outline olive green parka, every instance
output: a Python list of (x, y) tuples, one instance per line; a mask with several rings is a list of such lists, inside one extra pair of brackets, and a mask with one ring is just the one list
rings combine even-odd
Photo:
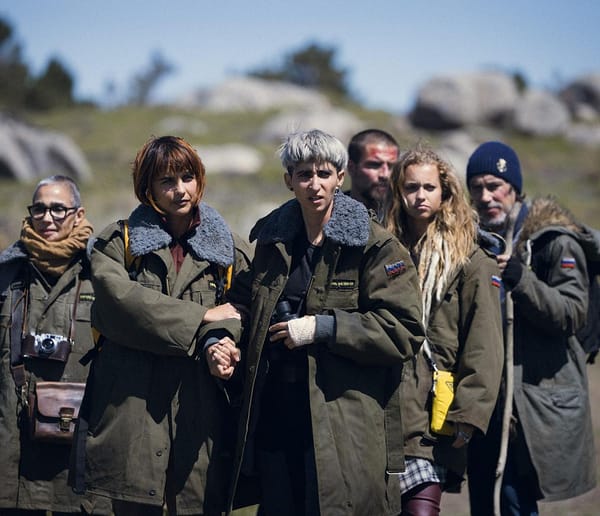
[(116, 499), (151, 505), (163, 505), (168, 471), (176, 497), (178, 514), (220, 514), (225, 505), (230, 466), (226, 443), (229, 434), (228, 405), (222, 382), (211, 375), (206, 364), (203, 346), (210, 331), (219, 331), (237, 341), (240, 336), (240, 320), (229, 319), (215, 323), (200, 324), (207, 310), (222, 301), (222, 287), (228, 265), (233, 265), (236, 274), (250, 265), (246, 245), (233, 236), (222, 217), (213, 209), (201, 202), (199, 206), (201, 223), (187, 238), (188, 251), (178, 274), (169, 247), (172, 239), (154, 209), (141, 205), (133, 211), (128, 220), (130, 249), (135, 260), (128, 270), (125, 266), (125, 248), (121, 223), (113, 223), (99, 235), (91, 255), (92, 275), (96, 298), (92, 311), (93, 326), (102, 333), (101, 347), (93, 366), (84, 400), (85, 416), (89, 425), (85, 447), (85, 486), (90, 492)]
[[(73, 337), (73, 347), (66, 363), (40, 358), (24, 358), (27, 392), (33, 391), (37, 381), (85, 382), (89, 370), (79, 363), (79, 359), (94, 346), (90, 323), (90, 309), (94, 296), (90, 279), (89, 261), (85, 250), (80, 252), (52, 287), (30, 260), (24, 246), (18, 241), (0, 255), (0, 443), (0, 508), (34, 509), (79, 513), (82, 504), (91, 511), (90, 501), (74, 494), (67, 484), (70, 446), (33, 441), (28, 437), (29, 429), (23, 414), (24, 406), (17, 396), (11, 369), (11, 313), (13, 305), (22, 312), (23, 304), (15, 305), (23, 290), (28, 291), (28, 309), (25, 318), (24, 333), (51, 334), (68, 337), (76, 294), (77, 304)], [(110, 514), (110, 505), (105, 502), (96, 508), (96, 514)]]
[[(434, 360), (441, 371), (452, 371), (455, 375), (454, 389), (455, 393), (446, 421), (473, 425), (477, 431), (485, 433), (496, 402), (502, 374), (504, 351), (500, 302), (500, 279), (496, 260), (477, 247), (471, 255), (469, 261), (448, 281), (448, 285), (440, 301), (434, 301), (426, 332)], [(452, 448), (455, 437), (432, 434), (430, 428), (431, 408), (432, 370), (423, 349), (404, 368), (401, 386), (405, 451), (406, 456), (421, 457), (447, 467), (452, 474), (448, 476), (447, 490), (456, 491), (465, 472), (468, 447)]]
[[(586, 366), (586, 355), (575, 334), (583, 326), (587, 314), (589, 281), (585, 254), (581, 244), (582, 233), (570, 214), (554, 201), (535, 199), (530, 206), (523, 204), (519, 218), (525, 221), (517, 233), (513, 255), (522, 263), (522, 274), (511, 291), (514, 308), (514, 378), (513, 415), (519, 423), (513, 426), (508, 451), (516, 454), (515, 463), (534, 497), (548, 501), (562, 500), (581, 495), (596, 486), (596, 458)], [(470, 442), (469, 475), (478, 474), (477, 479), (472, 482), (488, 500), (483, 500), (491, 509), (493, 489), (491, 473), (472, 461), (483, 455), (494, 458), (498, 456), (502, 411), (507, 400), (503, 387), (485, 438)]]
[[(412, 356), (422, 343), (421, 306), (417, 275), (408, 252), (392, 235), (380, 226), (361, 203), (341, 193), (335, 195), (332, 217), (324, 228), (324, 241), (306, 297), (306, 314), (331, 314), (335, 319), (335, 334), (328, 343), (307, 345), (309, 401), (320, 510), (323, 515), (374, 515), (397, 514), (400, 508), (400, 489), (386, 490), (390, 472), (399, 471), (404, 467), (403, 458), (398, 387), (402, 364)], [(303, 232), (303, 220), (299, 203), (294, 198), (260, 220), (251, 232), (251, 241), (258, 240), (251, 272), (239, 277), (230, 293), (232, 301), (242, 303), (250, 309), (248, 340), (243, 348), (245, 381), (234, 467), (234, 490), (239, 483), (243, 455), (252, 449), (251, 420), (257, 417), (255, 401), (260, 394), (257, 390), (268, 368), (263, 350), (271, 315), (288, 279), (294, 238)]]
[(527, 265), (519, 282), (511, 291), (515, 307), (515, 378), (514, 403), (541, 492), (538, 496), (547, 501), (563, 500), (582, 494), (596, 487), (596, 463), (585, 354), (574, 333), (585, 323), (589, 285), (585, 255), (578, 241), (579, 236), (569, 229), (556, 225), (548, 225), (529, 236), (527, 248), (518, 253), (523, 263)]

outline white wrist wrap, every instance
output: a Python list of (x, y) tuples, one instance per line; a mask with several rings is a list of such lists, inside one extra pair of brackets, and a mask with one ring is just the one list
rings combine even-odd
[(303, 346), (314, 342), (316, 324), (316, 320), (315, 316), (305, 316), (301, 318), (288, 321), (288, 331), (290, 336), (296, 347)]

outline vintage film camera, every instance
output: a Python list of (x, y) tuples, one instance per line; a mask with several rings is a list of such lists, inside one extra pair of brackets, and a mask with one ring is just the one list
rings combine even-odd
[(72, 342), (64, 336), (44, 333), (45, 334), (29, 334), (24, 337), (22, 343), (22, 352), (24, 357), (48, 359), (57, 361), (66, 362), (72, 348)]

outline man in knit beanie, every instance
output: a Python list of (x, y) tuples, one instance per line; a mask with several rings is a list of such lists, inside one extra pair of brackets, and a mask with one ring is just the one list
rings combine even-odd
[[(537, 500), (554, 501), (577, 496), (595, 487), (595, 458), (584, 353), (575, 334), (584, 325), (588, 304), (588, 279), (586, 259), (577, 237), (578, 226), (567, 211), (548, 198), (536, 199), (529, 206), (523, 202), (521, 166), (516, 152), (503, 142), (490, 141), (482, 144), (472, 154), (467, 164), (466, 178), (473, 205), (479, 214), (481, 227), (506, 238), (508, 222), (515, 216), (512, 253), (496, 256), (502, 276), (502, 301), (505, 292), (510, 291), (514, 309), (514, 324), (511, 330), (514, 349), (514, 382), (513, 407), (506, 462), (501, 491), (501, 515), (538, 515)], [(493, 501), (496, 465), (498, 460), (502, 431), (502, 413), (507, 400), (503, 385), (486, 435), (474, 435), (470, 443), (468, 460), (469, 494), (472, 516), (487, 516), (494, 514)]]
[(502, 233), (507, 216), (517, 199), (521, 198), (522, 186), (522, 177), (519, 159), (514, 150), (506, 144), (495, 141), (489, 141), (480, 145), (471, 156), (467, 165), (466, 179), (474, 206), (479, 214), (482, 226), (491, 231)]

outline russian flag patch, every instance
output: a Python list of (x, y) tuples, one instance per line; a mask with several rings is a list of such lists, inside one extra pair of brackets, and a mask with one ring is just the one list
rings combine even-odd
[(386, 275), (390, 278), (394, 277), (403, 273), (406, 271), (406, 265), (404, 261), (401, 260), (394, 263), (384, 265), (385, 269)]
[(500, 289), (502, 282), (500, 277), (496, 275), (492, 275), (491, 280), (492, 285)]
[(574, 269), (576, 265), (576, 262), (574, 258), (570, 257), (566, 257), (561, 259), (561, 262), (560, 267), (564, 269)]

